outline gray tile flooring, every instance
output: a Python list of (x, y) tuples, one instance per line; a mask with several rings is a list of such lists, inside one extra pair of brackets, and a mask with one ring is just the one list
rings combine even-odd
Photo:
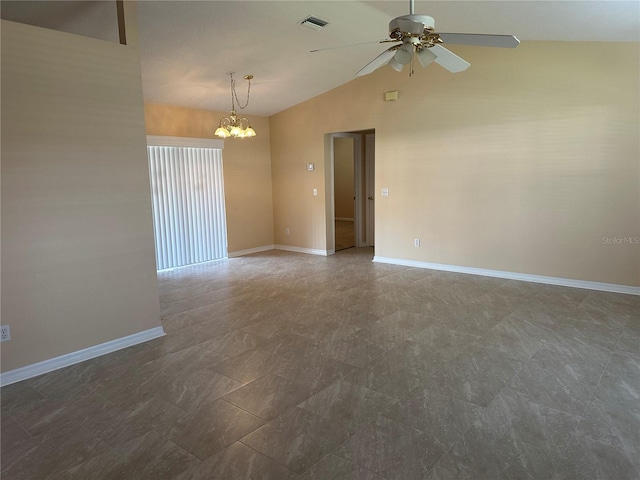
[(276, 251), (165, 272), (158, 275), (165, 337), (1, 389), (1, 478), (33, 480), (146, 479), (375, 480), (640, 479), (640, 297), (371, 263), (372, 249), (349, 249), (328, 258)]

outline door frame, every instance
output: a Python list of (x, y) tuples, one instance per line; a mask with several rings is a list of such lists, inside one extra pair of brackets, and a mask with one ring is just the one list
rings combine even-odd
[[(365, 217), (366, 215), (366, 240), (364, 246), (374, 247), (375, 243), (375, 198), (376, 194), (375, 185), (375, 133), (368, 133), (364, 135), (365, 139), (365, 164), (366, 184), (364, 194), (366, 198)], [(373, 148), (370, 147), (373, 143)]]
[(362, 226), (363, 212), (361, 199), (363, 193), (362, 178), (362, 152), (363, 148), (362, 141), (362, 134), (356, 133), (341, 132), (330, 134), (330, 140), (331, 144), (330, 153), (331, 170), (330, 177), (330, 187), (329, 191), (330, 203), (329, 219), (331, 224), (334, 249), (335, 253), (335, 173), (334, 138), (352, 138), (354, 141), (354, 194), (355, 198), (354, 203), (354, 243), (356, 247), (360, 247), (364, 246), (362, 235)]

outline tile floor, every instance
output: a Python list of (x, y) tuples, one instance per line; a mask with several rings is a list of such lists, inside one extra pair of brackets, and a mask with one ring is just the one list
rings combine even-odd
[(350, 249), (328, 258), (276, 251), (161, 273), (159, 283), (165, 337), (17, 384), (2, 389), (2, 479), (49, 480), (132, 479), (389, 480), (638, 479), (640, 475), (640, 297), (371, 263), (371, 249)]

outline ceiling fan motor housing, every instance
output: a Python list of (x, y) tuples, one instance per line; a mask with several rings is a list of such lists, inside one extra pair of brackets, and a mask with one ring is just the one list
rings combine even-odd
[(389, 32), (393, 39), (393, 32), (401, 32), (402, 34), (419, 35), (423, 35), (423, 34), (433, 30), (435, 26), (435, 21), (432, 17), (425, 15), (414, 15), (407, 15), (398, 17), (392, 20), (389, 24)]

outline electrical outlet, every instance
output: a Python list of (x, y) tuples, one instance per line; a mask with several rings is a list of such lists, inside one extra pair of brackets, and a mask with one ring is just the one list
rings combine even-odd
[(421, 239), (418, 238), (414, 239), (414, 245), (415, 247), (419, 247), (420, 245), (420, 240)]
[(4, 342), (10, 340), (11, 338), (9, 325), (2, 325), (0, 328), (0, 342)]
[(290, 230), (287, 226), (285, 229), (285, 234), (288, 235), (290, 234)]

